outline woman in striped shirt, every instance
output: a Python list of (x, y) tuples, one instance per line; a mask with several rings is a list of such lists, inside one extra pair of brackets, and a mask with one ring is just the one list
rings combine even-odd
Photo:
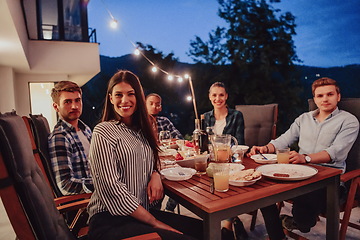
[(163, 188), (160, 176), (158, 172), (159, 161), (157, 140), (151, 126), (146, 108), (144, 94), (139, 80), (136, 75), (128, 71), (119, 71), (109, 81), (102, 120), (94, 129), (91, 144), (89, 158), (95, 188), (88, 207), (90, 217), (89, 228), (89, 240), (96, 239), (116, 240), (146, 233), (157, 232), (164, 239), (195, 239), (184, 234), (188, 234), (200, 239), (202, 230), (202, 221), (166, 212), (154, 210), (149, 210), (151, 205), (155, 205), (163, 196)]

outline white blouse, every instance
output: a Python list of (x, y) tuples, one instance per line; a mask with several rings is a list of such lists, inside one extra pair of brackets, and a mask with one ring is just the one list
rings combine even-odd
[(97, 125), (94, 129), (90, 148), (89, 159), (95, 189), (88, 206), (88, 210), (90, 217), (97, 213), (107, 211), (114, 215), (124, 216), (129, 215), (136, 210), (139, 205), (143, 206), (145, 209), (149, 209), (149, 202), (147, 194), (147, 185), (150, 180), (153, 168), (153, 151), (141, 132), (137, 132), (127, 127), (124, 123), (113, 122), (103, 122)]
[(222, 119), (224, 120), (216, 120), (214, 126), (214, 131), (216, 135), (222, 135), (223, 133), (223, 131), (226, 125), (226, 118)]

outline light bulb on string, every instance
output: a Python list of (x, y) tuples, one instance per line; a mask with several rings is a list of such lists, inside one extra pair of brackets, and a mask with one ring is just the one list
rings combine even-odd
[(140, 54), (140, 50), (136, 48), (134, 51), (134, 54), (137, 56), (141, 55)]
[(189, 74), (185, 74), (184, 77), (186, 79), (188, 79), (190, 77)]
[(114, 29), (116, 29), (118, 25), (118, 21), (114, 18), (110, 21), (110, 27)]
[(179, 83), (183, 82), (183, 78), (182, 77), (178, 77), (178, 79), (177, 79)]
[(192, 97), (191, 96), (187, 96), (186, 99), (187, 101), (191, 101), (192, 99)]
[(174, 78), (173, 75), (168, 75), (167, 78), (169, 81), (173, 81)]
[(156, 66), (153, 66), (151, 70), (152, 70), (153, 73), (156, 73), (158, 69), (157, 68)]

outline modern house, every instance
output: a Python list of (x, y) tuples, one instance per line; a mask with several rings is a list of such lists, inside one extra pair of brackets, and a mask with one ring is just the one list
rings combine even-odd
[(49, 93), (55, 82), (66, 80), (74, 81), (81, 86), (89, 80), (100, 71), (99, 48), (96, 38), (96, 30), (88, 30), (87, 7), (89, 0), (0, 0), (0, 112), (4, 113), (15, 109), (19, 115), (37, 114), (42, 113), (48, 118), (51, 126), (56, 122), (56, 116), (52, 108), (52, 102)]

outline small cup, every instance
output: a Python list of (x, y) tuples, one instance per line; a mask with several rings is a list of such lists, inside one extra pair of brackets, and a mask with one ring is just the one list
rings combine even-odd
[(243, 161), (244, 156), (245, 152), (246, 151), (239, 146), (238, 146), (234, 148), (232, 148), (233, 153), (233, 157), (236, 158), (232, 161), (235, 163), (242, 163)]
[(277, 156), (277, 162), (279, 163), (283, 163), (288, 164), (289, 162), (289, 156), (290, 148), (285, 148), (283, 149), (278, 149), (276, 150)]
[(197, 170), (196, 174), (201, 175), (206, 174), (207, 163), (207, 159), (209, 158), (201, 156), (197, 156), (199, 157), (195, 157), (194, 163), (195, 167), (196, 172)]
[(213, 171), (214, 185), (214, 189), (219, 192), (224, 192), (228, 191), (229, 187), (229, 173), (230, 167), (228, 163), (216, 163), (212, 165)]

